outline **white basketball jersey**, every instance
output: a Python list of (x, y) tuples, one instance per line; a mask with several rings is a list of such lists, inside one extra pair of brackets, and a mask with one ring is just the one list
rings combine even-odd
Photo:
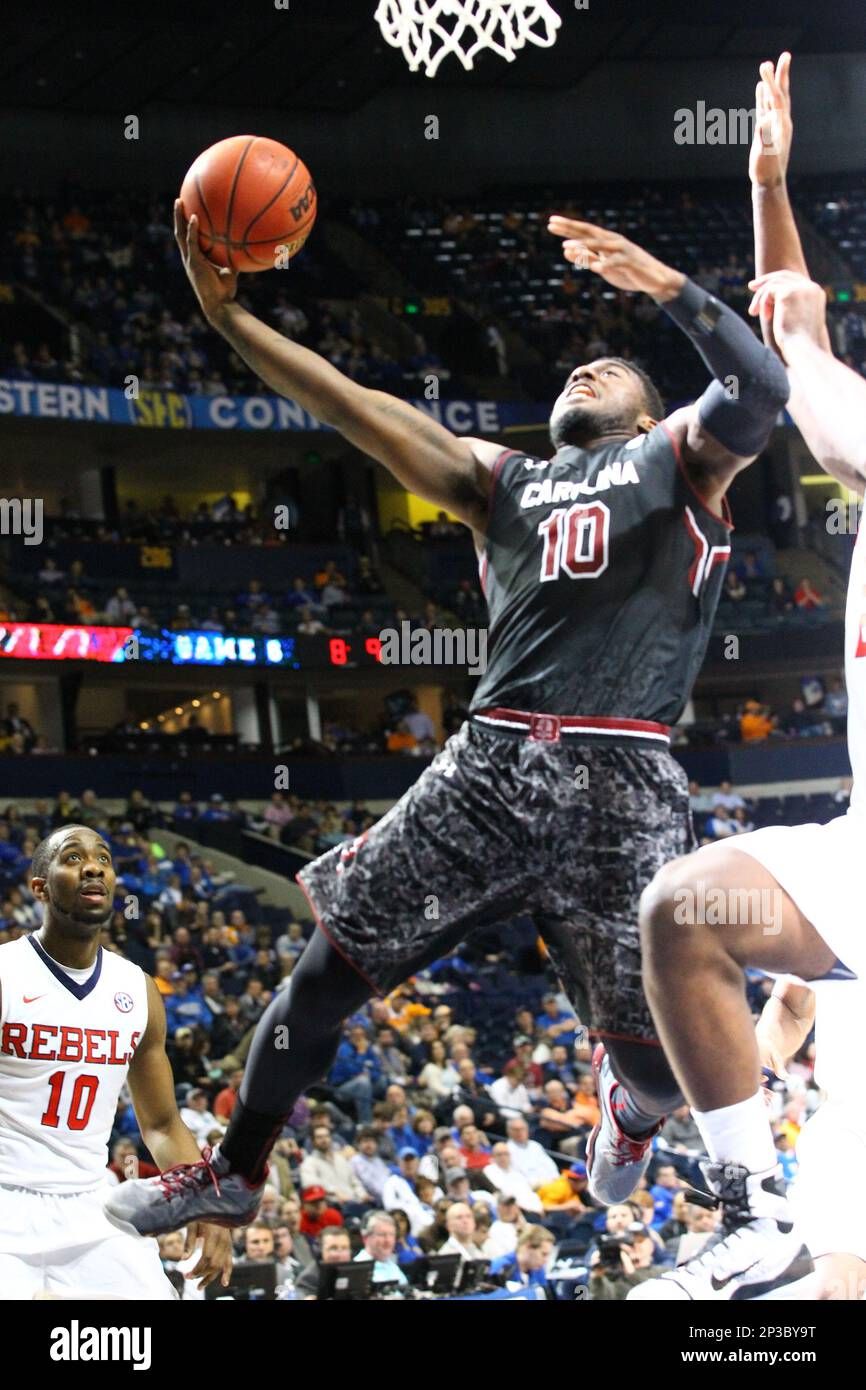
[(850, 810), (856, 814), (866, 814), (866, 524), (861, 524), (854, 549), (848, 587), (845, 630), (845, 674), (848, 698), (847, 740), (854, 782), (850, 805)]
[(138, 966), (100, 947), (92, 976), (79, 984), (47, 955), (33, 936), (0, 946), (0, 1183), (55, 1193), (86, 1191), (105, 1181), (110, 1136), (118, 1098), (137, 1045), (148, 1023), (146, 977)]

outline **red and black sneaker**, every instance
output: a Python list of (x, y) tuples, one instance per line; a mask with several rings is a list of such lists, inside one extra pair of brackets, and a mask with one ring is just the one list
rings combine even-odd
[(648, 1166), (652, 1155), (652, 1141), (662, 1126), (662, 1119), (644, 1138), (636, 1139), (623, 1132), (615, 1116), (622, 1103), (616, 1094), (623, 1089), (613, 1072), (603, 1044), (599, 1043), (594, 1050), (592, 1062), (597, 1084), (600, 1119), (587, 1142), (586, 1161), (589, 1191), (594, 1198), (606, 1205), (622, 1204), (631, 1196)]
[(201, 1221), (229, 1228), (245, 1225), (254, 1219), (259, 1207), (264, 1189), (266, 1175), (259, 1184), (253, 1184), (241, 1175), (230, 1171), (228, 1161), (222, 1157), (218, 1146), (213, 1150), (205, 1148), (200, 1162), (178, 1165), (151, 1179), (126, 1181), (114, 1188), (104, 1204), (106, 1215), (117, 1224), (141, 1235), (153, 1236), (177, 1230), (191, 1223)]

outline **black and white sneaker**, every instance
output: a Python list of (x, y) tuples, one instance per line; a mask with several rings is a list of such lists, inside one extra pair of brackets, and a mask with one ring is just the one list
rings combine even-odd
[(741, 1165), (705, 1163), (700, 1165), (708, 1185), (722, 1208), (722, 1227), (701, 1253), (682, 1265), (631, 1289), (627, 1300), (740, 1301), (753, 1299), (796, 1281), (812, 1271), (812, 1259), (795, 1225), (784, 1192), (784, 1184), (779, 1166), (760, 1173), (751, 1173)]

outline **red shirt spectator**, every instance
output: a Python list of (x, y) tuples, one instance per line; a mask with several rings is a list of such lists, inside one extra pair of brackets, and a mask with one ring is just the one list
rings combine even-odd
[(824, 606), (824, 601), (821, 595), (804, 576), (795, 592), (794, 601), (797, 607), (803, 610), (811, 610)]
[(216, 1118), (226, 1122), (230, 1120), (238, 1099), (238, 1094), (243, 1074), (243, 1069), (237, 1069), (231, 1073), (227, 1086), (220, 1091), (215, 1098), (213, 1106), (213, 1113)]
[(302, 1208), (299, 1226), (300, 1232), (309, 1238), (317, 1238), (323, 1229), (329, 1226), (343, 1226), (342, 1214), (334, 1208), (327, 1206), (327, 1195), (324, 1188), (316, 1186), (305, 1189), (302, 1193)]

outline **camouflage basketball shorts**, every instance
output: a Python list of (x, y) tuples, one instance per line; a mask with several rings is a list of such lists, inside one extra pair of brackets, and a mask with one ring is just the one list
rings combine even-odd
[(625, 746), (600, 739), (548, 742), (491, 730), (468, 720), (398, 803), (366, 834), (317, 858), (297, 876), (326, 935), (377, 993), (386, 993), (481, 928), (528, 913), (549, 950), (552, 965), (584, 1024), (599, 1034), (649, 1040), (655, 1033), (642, 991), (638, 920), (639, 895), (663, 863), (694, 848), (686, 776), (666, 748)]

